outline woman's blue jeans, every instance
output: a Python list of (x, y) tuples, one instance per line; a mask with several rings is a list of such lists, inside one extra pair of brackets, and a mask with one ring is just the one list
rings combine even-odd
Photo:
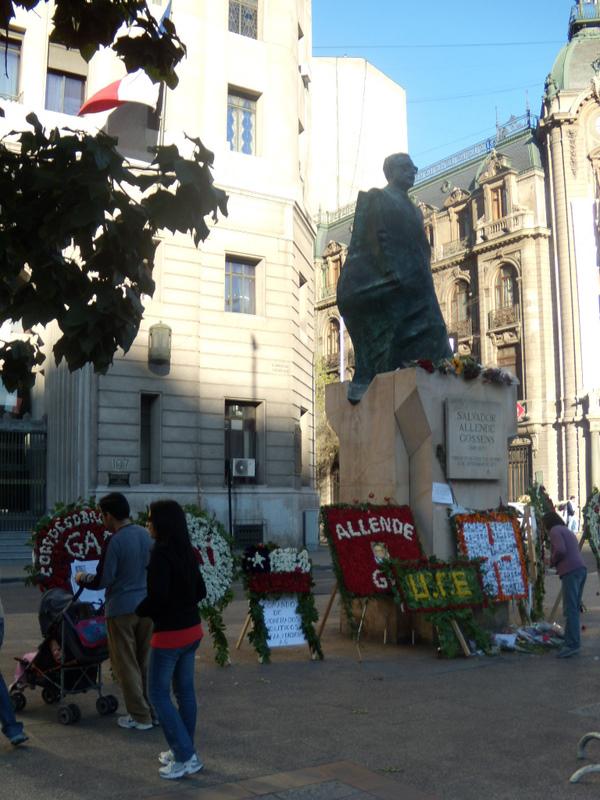
[(563, 608), (566, 621), (564, 640), (564, 648), (576, 650), (580, 648), (580, 612), (583, 590), (586, 580), (588, 570), (584, 567), (580, 567), (562, 576), (561, 580), (563, 595)]
[[(0, 719), (2, 732), (9, 740), (23, 732), (23, 725), (16, 720), (6, 683), (0, 673)], [(4, 636), (4, 619), (0, 616), (0, 648), (2, 644)]]
[[(194, 670), (195, 654), (200, 641), (178, 648), (151, 648), (148, 685), (149, 699), (163, 729), (164, 734), (177, 762), (185, 762), (195, 754), (194, 740), (197, 712), (197, 706), (194, 685)], [(177, 708), (171, 697), (171, 685), (177, 702)]]

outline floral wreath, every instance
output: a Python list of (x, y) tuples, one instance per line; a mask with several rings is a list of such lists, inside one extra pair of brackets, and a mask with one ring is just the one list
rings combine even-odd
[(595, 486), (583, 510), (584, 528), (584, 537), (588, 537), (587, 538), (600, 566), (600, 492)]
[(312, 592), (313, 582), (311, 572), (311, 564), (307, 551), (293, 548), (281, 548), (272, 543), (246, 547), (242, 560), (242, 577), (249, 604), (249, 614), (253, 624), (253, 628), (248, 637), (258, 654), (261, 663), (269, 663), (271, 650), (268, 645), (268, 631), (265, 623), (263, 607), (261, 601), (267, 599), (278, 599), (283, 595), (296, 595), (297, 599), (296, 611), (300, 617), (302, 630), (309, 647), (313, 659), (322, 659), (323, 655), (319, 638), (314, 628), (318, 616)]
[(71, 591), (71, 564), (75, 561), (99, 560), (111, 534), (104, 526), (101, 515), (96, 509), (94, 501), (92, 497), (87, 501), (80, 500), (68, 505), (59, 502), (48, 515), (43, 517), (35, 525), (30, 543), (33, 549), (33, 564), (25, 569), (29, 572), (28, 583), (33, 583), (43, 591), (53, 588), (60, 588), (66, 591)]
[(511, 373), (496, 367), (485, 367), (471, 356), (465, 356), (455, 355), (454, 357), (440, 360), (435, 362), (425, 359), (410, 362), (409, 366), (417, 366), (432, 374), (436, 372), (441, 374), (459, 376), (467, 380), (473, 380), (480, 376), (484, 382), (502, 385), (512, 385), (518, 382)]
[[(460, 553), (469, 558), (482, 558), (482, 568), (485, 590), (497, 601), (505, 601), (511, 599), (524, 599), (527, 595), (527, 572), (519, 524), (515, 514), (502, 511), (486, 511), (452, 515), (450, 519), (457, 541)], [(499, 559), (492, 560), (473, 544), (471, 537), (466, 535), (465, 529), (467, 525), (474, 537), (489, 543), (491, 550), (495, 537), (493, 526), (505, 526), (511, 533), (511, 551), (500, 555)], [(501, 573), (516, 555), (518, 562), (518, 568), (513, 576), (512, 586), (513, 592), (504, 583), (510, 584), (510, 575), (505, 576)]]
[(208, 623), (215, 649), (215, 660), (222, 667), (230, 662), (229, 651), (222, 614), (225, 608), (233, 598), (232, 583), (235, 576), (235, 565), (230, 539), (221, 523), (214, 517), (194, 505), (188, 505), (184, 507), (189, 535), (198, 561), (200, 571), (206, 587), (207, 596), (200, 604), (201, 613)]

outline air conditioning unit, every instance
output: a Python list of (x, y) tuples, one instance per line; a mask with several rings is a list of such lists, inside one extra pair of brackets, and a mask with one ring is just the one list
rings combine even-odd
[(234, 478), (249, 477), (255, 477), (255, 468), (256, 464), (255, 459), (247, 458), (234, 458), (232, 461), (232, 475)]

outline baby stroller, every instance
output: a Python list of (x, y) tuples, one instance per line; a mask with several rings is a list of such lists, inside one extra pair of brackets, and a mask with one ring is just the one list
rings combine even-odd
[(39, 621), (43, 640), (36, 651), (15, 659), (19, 662), (15, 672), (15, 679), (8, 689), (15, 711), (21, 711), (25, 708), (27, 700), (24, 690), (41, 687), (43, 700), (48, 704), (61, 703), (58, 712), (58, 720), (66, 725), (78, 722), (81, 717), (80, 707), (74, 703), (66, 703), (65, 699), (70, 695), (93, 691), (98, 693), (96, 708), (100, 715), (114, 714), (118, 707), (117, 697), (102, 694), (102, 662), (108, 658), (105, 620), (92, 603), (78, 601), (82, 588), (74, 595), (62, 589), (54, 588), (45, 592), (40, 602)]

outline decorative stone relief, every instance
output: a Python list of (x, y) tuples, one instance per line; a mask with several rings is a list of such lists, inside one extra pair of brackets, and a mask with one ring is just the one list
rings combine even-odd
[(577, 130), (575, 126), (569, 126), (567, 129), (569, 145), (571, 171), (575, 178), (577, 175), (578, 160), (577, 155)]
[(471, 193), (456, 186), (452, 188), (448, 197), (444, 202), (444, 207), (447, 208), (461, 201), (465, 201), (470, 198), (470, 194)]
[(501, 172), (511, 168), (511, 161), (504, 155), (499, 153), (494, 149), (493, 149), (488, 157), (482, 172), (479, 175), (478, 182), (480, 184), (496, 176)]
[(594, 71), (594, 75), (591, 80), (593, 94), (596, 99), (600, 101), (600, 58), (597, 58), (591, 65)]

